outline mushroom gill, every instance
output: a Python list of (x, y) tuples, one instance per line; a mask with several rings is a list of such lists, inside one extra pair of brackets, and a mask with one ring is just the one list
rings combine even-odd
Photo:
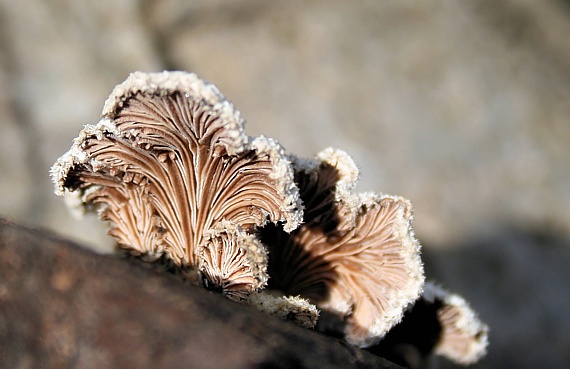
[(240, 245), (250, 238), (246, 235), (267, 222), (282, 222), (287, 230), (295, 229), (301, 218), (301, 207), (290, 164), (280, 146), (274, 141), (265, 137), (251, 138), (244, 133), (244, 122), (239, 113), (221, 94), (216, 87), (201, 80), (193, 74), (180, 72), (144, 73), (136, 72), (115, 88), (105, 104), (102, 120), (95, 126), (87, 125), (67, 153), (58, 160), (51, 171), (56, 187), (56, 193), (77, 192), (85, 206), (99, 209), (101, 217), (111, 221), (111, 233), (122, 247), (155, 260), (163, 253), (178, 266), (198, 267), (198, 248), (208, 240), (212, 243), (210, 231), (223, 221), (238, 225), (243, 232), (227, 232), (222, 236), (235, 238), (221, 243)]
[(376, 342), (395, 324), (400, 320), (406, 307), (418, 297), (423, 284), (423, 269), (419, 254), (419, 245), (414, 236), (411, 227), (412, 212), (410, 202), (400, 197), (382, 196), (369, 193), (357, 195), (351, 193), (359, 173), (350, 157), (342, 151), (328, 149), (319, 154), (318, 162), (296, 162), (296, 178), (305, 207), (306, 223), (289, 234), (281, 233), (276, 237), (274, 230), (261, 229), (262, 241), (268, 245), (270, 254), (269, 273), (271, 277), (269, 287), (281, 290), (287, 294), (299, 294), (314, 303), (321, 309), (334, 313), (345, 319), (345, 337), (350, 343), (361, 346), (368, 346)]
[(361, 346), (368, 346), (376, 342), (394, 325), (399, 322), (406, 307), (417, 299), (423, 284), (423, 270), (419, 255), (419, 246), (410, 229), (411, 205), (406, 199), (384, 196), (371, 196), (364, 200), (356, 216), (356, 226), (341, 236), (337, 242), (324, 244), (330, 248), (326, 255), (340, 277), (338, 282), (331, 286), (329, 298), (320, 305), (323, 309), (347, 313), (346, 306), (350, 306), (351, 310), (347, 321), (346, 336), (349, 342)]
[(244, 232), (241, 228), (227, 221), (223, 221), (213, 230), (206, 232), (203, 243), (198, 249), (198, 268), (202, 277), (203, 286), (208, 289), (218, 289), (227, 297), (235, 301), (244, 301), (251, 292), (262, 289), (267, 283), (267, 254), (265, 248), (257, 238)]

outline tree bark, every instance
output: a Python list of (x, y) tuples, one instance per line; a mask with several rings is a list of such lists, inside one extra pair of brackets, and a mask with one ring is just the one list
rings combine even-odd
[(269, 316), (205, 290), (188, 285), (174, 277), (110, 255), (100, 255), (45, 231), (31, 229), (0, 219), (0, 368), (292, 368), (399, 368), (390, 362), (338, 340)]

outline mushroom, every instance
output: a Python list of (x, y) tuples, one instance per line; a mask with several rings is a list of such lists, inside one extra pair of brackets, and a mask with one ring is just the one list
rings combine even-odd
[[(111, 223), (110, 233), (121, 247), (149, 261), (163, 260), (178, 267), (187, 278), (209, 289), (219, 291), (232, 300), (245, 301), (261, 310), (307, 327), (315, 326), (321, 308), (325, 316), (334, 316), (342, 325), (342, 333), (349, 343), (363, 347), (376, 344), (385, 336), (384, 347), (389, 347), (391, 338), (406, 324), (406, 320), (387, 335), (421, 293), (424, 281), (419, 244), (412, 229), (412, 205), (402, 197), (353, 192), (360, 172), (352, 160), (344, 151), (327, 149), (318, 154), (316, 160), (305, 160), (287, 155), (277, 142), (264, 136), (253, 138), (246, 136), (242, 116), (214, 86), (189, 73), (179, 72), (146, 73), (136, 72), (115, 88), (105, 103), (101, 120), (95, 125), (86, 125), (67, 152), (50, 169), (58, 195), (75, 194), (84, 210), (97, 210), (101, 218)], [(461, 363), (473, 362), (483, 355), (487, 342), (487, 327), (479, 321), (463, 299), (430, 284), (422, 297), (406, 314), (413, 316), (425, 306), (429, 306), (426, 324), (437, 319), (437, 343), (432, 345), (435, 352)]]
[(213, 230), (207, 231), (198, 251), (198, 268), (203, 279), (203, 285), (208, 289), (218, 289), (227, 297), (235, 301), (245, 300), (251, 292), (262, 289), (267, 283), (268, 278), (267, 271), (267, 254), (265, 248), (257, 238), (244, 232), (240, 227), (226, 221), (222, 221)]
[(427, 358), (434, 354), (442, 356), (458, 364), (467, 365), (475, 363), (485, 355), (488, 342), (488, 327), (481, 321), (463, 298), (444, 289), (430, 281), (426, 283), (423, 295), (406, 312), (402, 321), (391, 330), (387, 334), (377, 345), (368, 349), (372, 352), (398, 364), (412, 368), (422, 368)]
[(289, 320), (304, 328), (314, 328), (317, 323), (319, 316), (319, 310), (306, 299), (299, 296), (285, 296), (275, 291), (264, 290), (259, 292), (253, 293), (248, 296), (247, 302), (258, 310), (270, 315), (277, 317), (283, 320)]
[(153, 261), (164, 255), (178, 266), (201, 271), (202, 278), (209, 287), (218, 287), (230, 297), (240, 299), (251, 291), (262, 288), (267, 280), (266, 270), (267, 260), (264, 248), (250, 236), (256, 228), (268, 222), (281, 222), (287, 232), (297, 227), (302, 217), (301, 206), (290, 163), (279, 143), (264, 137), (251, 138), (244, 133), (244, 122), (239, 113), (221, 94), (216, 87), (199, 79), (195, 74), (179, 72), (146, 73), (136, 72), (115, 88), (105, 104), (100, 122), (84, 128), (69, 150), (52, 167), (51, 174), (59, 195), (69, 192), (78, 193), (85, 208), (98, 210), (101, 218), (111, 221), (110, 234), (116, 238), (119, 245)]
[(400, 320), (406, 307), (418, 298), (423, 285), (423, 268), (420, 258), (420, 247), (411, 229), (412, 211), (410, 202), (399, 197), (377, 195), (372, 193), (356, 194), (352, 192), (358, 177), (358, 170), (351, 158), (340, 150), (327, 149), (320, 153), (316, 161), (294, 160), (297, 181), (305, 208), (305, 223), (292, 233), (276, 232), (275, 227), (268, 226), (260, 230), (262, 241), (268, 246), (270, 255), (269, 268), (270, 279), (269, 288), (277, 289), (289, 294), (304, 297), (324, 311), (335, 314), (345, 320), (344, 336), (352, 344), (365, 347), (378, 342), (390, 328)]
[(445, 357), (457, 363), (465, 365), (475, 363), (485, 355), (488, 342), (488, 326), (481, 321), (465, 299), (440, 287), (433, 283), (427, 283), (422, 299), (433, 304), (441, 305), (437, 310), (437, 318), (441, 326), (441, 331), (439, 339), (434, 349), (435, 353)]

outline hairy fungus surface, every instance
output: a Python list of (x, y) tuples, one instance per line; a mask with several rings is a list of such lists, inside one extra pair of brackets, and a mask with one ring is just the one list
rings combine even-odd
[[(214, 244), (223, 243), (224, 251), (236, 258), (242, 257), (250, 270), (260, 274), (251, 277), (252, 289), (260, 288), (266, 280), (264, 265), (252, 266), (250, 255), (241, 247), (251, 239), (243, 236), (269, 221), (282, 222), (287, 230), (295, 228), (301, 219), (301, 206), (290, 166), (281, 147), (273, 140), (262, 137), (253, 139), (244, 134), (244, 123), (239, 113), (214, 86), (199, 79), (193, 74), (178, 72), (165, 72), (153, 74), (134, 73), (114, 90), (105, 104), (102, 120), (95, 126), (87, 125), (69, 151), (59, 159), (52, 169), (57, 193), (72, 191), (78, 193), (85, 206), (98, 209), (102, 218), (111, 221), (111, 233), (121, 246), (154, 260), (164, 253), (179, 266), (201, 266), (206, 276), (219, 265), (205, 266), (209, 261), (216, 260), (212, 253), (202, 252), (200, 263), (198, 257), (204, 243)], [(221, 221), (233, 223), (244, 230), (212, 237), (211, 233)], [(233, 276), (243, 268), (235, 259), (228, 265), (235, 266), (238, 271), (223, 271)], [(222, 289), (227, 290), (231, 284), (224, 283)], [(231, 282), (243, 281), (241, 277)]]
[(247, 302), (261, 311), (265, 313), (282, 319), (291, 321), (300, 326), (306, 328), (314, 328), (319, 317), (319, 310), (306, 299), (296, 296), (284, 296), (274, 291), (269, 291), (265, 290), (260, 292), (249, 294)]
[(276, 232), (271, 226), (262, 229), (262, 240), (269, 246), (270, 254), (269, 273), (272, 277), (269, 287), (305, 297), (322, 309), (335, 313), (346, 319), (345, 335), (348, 341), (358, 346), (367, 346), (376, 342), (395, 324), (400, 320), (406, 307), (419, 296), (423, 283), (423, 268), (420, 258), (420, 247), (413, 234), (411, 227), (412, 212), (410, 203), (403, 198), (370, 194), (353, 194), (352, 190), (358, 176), (358, 170), (350, 157), (342, 151), (327, 149), (318, 155), (319, 160), (315, 162), (302, 161), (296, 163), (296, 177), (305, 207), (305, 223), (298, 229), (289, 234)]

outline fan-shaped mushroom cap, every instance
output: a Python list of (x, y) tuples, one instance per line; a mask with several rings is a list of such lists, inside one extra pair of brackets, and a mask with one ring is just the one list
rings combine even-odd
[(337, 283), (331, 287), (329, 298), (320, 305), (324, 309), (347, 314), (346, 306), (351, 306), (346, 333), (348, 341), (356, 345), (367, 346), (376, 342), (394, 325), (399, 322), (406, 307), (417, 299), (423, 284), (423, 270), (419, 255), (419, 246), (413, 235), (410, 225), (411, 219), (411, 204), (403, 198), (385, 196), (371, 197), (364, 200), (356, 218), (356, 226), (341, 237), (334, 245), (327, 256), (340, 278), (341, 283)]
[(424, 293), (422, 298), (431, 303), (438, 302), (442, 305), (437, 309), (437, 318), (441, 326), (441, 330), (440, 337), (435, 347), (435, 353), (443, 356), (455, 362), (465, 365), (475, 363), (485, 355), (488, 342), (488, 326), (478, 319), (476, 314), (468, 304), (461, 296), (451, 293), (431, 282), (426, 284)]
[[(136, 72), (115, 88), (105, 104), (101, 121), (95, 126), (87, 125), (69, 151), (56, 162), (51, 171), (58, 195), (68, 191), (78, 191), (86, 207), (96, 205), (102, 217), (111, 221), (112, 227), (110, 233), (116, 237), (121, 246), (156, 258), (163, 252), (178, 265), (197, 266), (197, 248), (205, 242), (205, 234), (222, 221), (228, 221), (248, 232), (268, 221), (284, 223), (286, 230), (294, 229), (301, 220), (301, 205), (293, 178), (293, 172), (283, 150), (275, 141), (262, 137), (252, 139), (244, 133), (244, 122), (239, 113), (221, 94), (216, 87), (201, 80), (194, 74), (179, 72), (146, 73)], [(241, 233), (229, 232), (232, 236), (241, 237)]]
[(267, 268), (267, 254), (265, 248), (257, 238), (244, 232), (240, 227), (226, 221), (222, 221), (213, 229), (205, 233), (204, 242), (198, 249), (198, 268), (202, 276), (204, 286), (209, 289), (219, 289), (224, 295), (233, 300), (238, 301), (244, 300), (251, 292), (264, 288), (268, 281)]
[(395, 324), (401, 319), (405, 308), (419, 296), (423, 283), (423, 268), (420, 258), (420, 247), (411, 228), (412, 210), (410, 202), (400, 197), (381, 196), (370, 193), (357, 195), (352, 193), (358, 174), (356, 167), (348, 155), (340, 150), (328, 149), (319, 154), (317, 162), (296, 161), (296, 177), (305, 207), (305, 224), (288, 235), (273, 236), (272, 231), (262, 230), (263, 241), (270, 247), (270, 286), (282, 290), (288, 294), (298, 294), (308, 298), (320, 308), (346, 317), (346, 338), (350, 343), (361, 346), (367, 346), (376, 342)]

